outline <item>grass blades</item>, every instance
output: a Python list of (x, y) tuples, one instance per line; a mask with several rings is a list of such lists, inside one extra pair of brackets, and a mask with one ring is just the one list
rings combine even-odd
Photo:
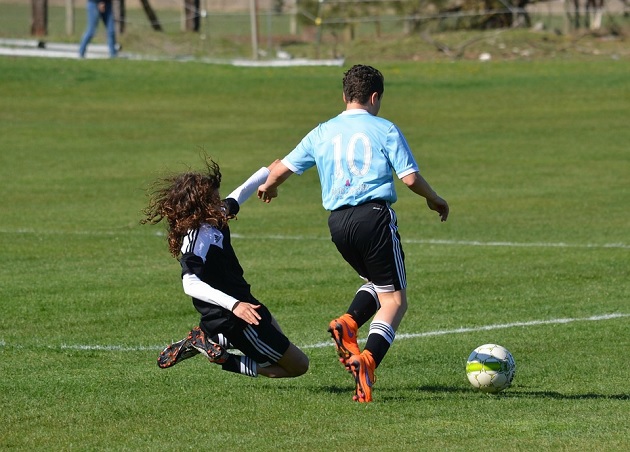
[[(232, 226), (235, 246), (255, 295), (268, 305), (289, 337), (308, 353), (312, 366), (305, 376), (292, 380), (252, 379), (224, 372), (197, 356), (165, 371), (156, 367), (157, 352), (170, 341), (180, 339), (199, 319), (180, 285), (179, 264), (168, 255), (163, 227), (139, 226), (149, 183), (162, 174), (200, 165), (204, 151), (221, 163), (225, 193), (261, 166), (285, 155), (314, 125), (341, 111), (341, 68), (249, 69), (191, 63), (128, 61), (70, 61), (0, 58), (0, 301), (0, 448), (23, 450), (336, 450), (350, 443), (358, 450), (466, 450), (498, 446), (515, 450), (626, 450), (628, 437), (629, 267), (629, 165), (627, 111), (630, 67), (626, 61), (518, 63), (375, 63), (387, 78), (381, 115), (396, 122), (407, 136), (425, 176), (451, 204), (450, 220), (442, 225), (422, 201), (399, 184), (397, 210), (408, 270), (410, 307), (390, 351), (378, 370), (372, 405), (352, 403), (352, 380), (337, 361), (326, 329), (329, 319), (344, 312), (360, 281), (330, 243), (315, 171), (289, 179), (271, 206), (250, 199)], [(503, 345), (513, 353), (518, 368), (512, 387), (494, 397), (474, 392), (465, 377), (465, 360), (476, 346), (491, 342)]]

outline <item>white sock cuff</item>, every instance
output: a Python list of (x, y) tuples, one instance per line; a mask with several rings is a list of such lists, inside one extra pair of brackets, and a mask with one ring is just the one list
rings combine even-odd
[(377, 310), (381, 308), (377, 292), (375, 291), (373, 283), (370, 282), (363, 285), (357, 290), (357, 293), (361, 291), (364, 291), (370, 294), (374, 299), (377, 305)]
[(395, 338), (395, 332), (392, 326), (386, 322), (375, 320), (370, 325), (369, 331), (368, 335), (374, 334), (378, 334), (385, 338), (390, 345), (392, 344)]
[(246, 356), (240, 356), (240, 373), (247, 376), (254, 377), (258, 377), (257, 368), (257, 363), (250, 358)]

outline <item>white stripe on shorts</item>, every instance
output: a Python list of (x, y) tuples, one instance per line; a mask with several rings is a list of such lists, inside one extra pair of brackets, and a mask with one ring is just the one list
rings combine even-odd
[(273, 361), (278, 361), (282, 356), (270, 346), (260, 340), (257, 333), (254, 328), (249, 324), (243, 331), (245, 337), (251, 344), (254, 348), (262, 354), (268, 357)]
[(404, 265), (404, 261), (402, 253), (402, 246), (399, 239), (397, 235), (396, 216), (395, 211), (391, 207), (387, 207), (390, 213), (391, 218), (390, 225), (390, 229), (392, 237), (394, 257), (396, 262), (397, 273), (400, 279), (401, 289), (405, 289), (407, 285), (406, 278), (406, 274)]

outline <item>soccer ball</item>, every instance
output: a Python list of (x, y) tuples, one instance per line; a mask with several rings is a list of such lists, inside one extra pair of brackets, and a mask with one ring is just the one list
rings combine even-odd
[(516, 369), (516, 365), (513, 357), (507, 349), (497, 344), (485, 344), (474, 349), (467, 359), (466, 370), (467, 377), (472, 386), (485, 393), (497, 393), (507, 388), (511, 385)]

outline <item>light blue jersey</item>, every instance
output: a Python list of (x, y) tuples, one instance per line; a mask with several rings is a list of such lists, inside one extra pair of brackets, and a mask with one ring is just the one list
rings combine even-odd
[(361, 108), (346, 111), (318, 126), (306, 135), (293, 151), (288, 154), (282, 161), (292, 172), (299, 174), (316, 165), (318, 169), (322, 192), (322, 202), (325, 210), (334, 210), (343, 206), (355, 206), (377, 199), (393, 203), (397, 200), (392, 171), (400, 178), (420, 170), (401, 131), (391, 121), (372, 115)]

